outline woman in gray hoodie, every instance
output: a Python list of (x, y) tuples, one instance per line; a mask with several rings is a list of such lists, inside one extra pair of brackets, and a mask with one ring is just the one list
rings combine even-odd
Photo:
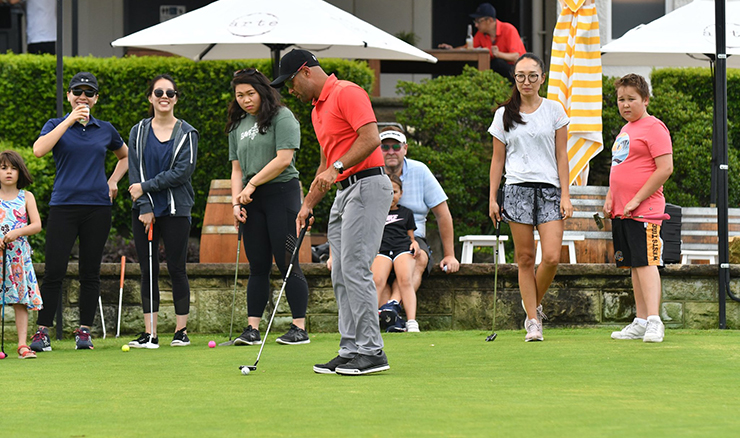
[[(129, 191), (133, 200), (132, 223), (134, 238), (141, 271), (141, 296), (146, 330), (128, 345), (135, 348), (158, 348), (157, 319), (159, 304), (158, 276), (159, 272), (158, 243), (161, 236), (165, 248), (176, 316), (176, 330), (171, 346), (182, 346), (189, 345), (186, 326), (189, 312), (190, 290), (186, 269), (187, 247), (191, 221), (191, 210), (194, 203), (194, 192), (190, 181), (196, 164), (198, 133), (192, 126), (174, 116), (174, 108), (178, 101), (179, 95), (174, 79), (165, 73), (155, 77), (150, 83), (146, 93), (150, 103), (149, 112), (150, 117), (142, 120), (131, 129), (129, 140), (131, 151), (129, 155)], [(149, 244), (148, 234), (151, 227), (154, 244), (152, 266), (152, 302), (150, 302)]]

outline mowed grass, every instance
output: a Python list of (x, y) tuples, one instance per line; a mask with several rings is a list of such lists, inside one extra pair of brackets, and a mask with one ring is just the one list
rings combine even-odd
[(243, 377), (237, 366), (254, 363), (259, 347), (207, 347), (208, 340), (225, 341), (225, 336), (192, 336), (193, 345), (176, 349), (165, 344), (159, 350), (119, 350), (129, 338), (96, 340), (94, 351), (75, 351), (73, 340), (53, 342), (54, 352), (40, 354), (39, 359), (19, 361), (6, 340), (6, 352), (14, 354), (0, 362), (0, 414), (3, 437), (248, 437), (308, 437), (381, 436), (458, 437), (490, 436), (517, 437), (736, 436), (740, 430), (740, 371), (740, 333), (733, 331), (703, 331), (669, 330), (663, 344), (610, 340), (608, 329), (545, 329), (546, 342), (524, 343), (524, 331), (500, 331), (495, 342), (483, 342), (489, 331), (424, 332), (417, 334), (388, 334), (384, 336), (391, 369), (380, 374), (355, 377), (313, 374), (312, 365), (335, 357), (338, 346), (338, 334), (312, 334), (309, 346), (280, 346), (271, 337), (256, 371)]

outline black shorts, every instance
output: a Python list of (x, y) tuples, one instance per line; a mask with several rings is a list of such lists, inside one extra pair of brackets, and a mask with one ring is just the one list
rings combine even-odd
[[(431, 251), (425, 238), (424, 238), (415, 235), (415, 239), (419, 246), (420, 250), (426, 253), (428, 257), (428, 262), (425, 270), (423, 274), (422, 278), (427, 278), (430, 274), (434, 266), (434, 262), (432, 256)], [(389, 284), (395, 280), (395, 272), (391, 271), (388, 281)], [(396, 258), (385, 255), (393, 260)]]
[(406, 253), (412, 254), (410, 250), (410, 245), (405, 243), (400, 245), (396, 245), (382, 246), (381, 247), (377, 255), (386, 257), (393, 261), (400, 255)]
[(613, 218), (612, 222), (613, 238), (616, 266), (622, 268), (652, 266), (663, 266), (663, 242), (660, 236), (660, 225), (628, 219)]

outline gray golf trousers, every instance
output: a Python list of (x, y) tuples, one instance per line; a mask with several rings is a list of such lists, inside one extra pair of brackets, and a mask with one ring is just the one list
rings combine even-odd
[(357, 354), (371, 355), (379, 353), (384, 346), (379, 327), (377, 303), (377, 294), (371, 270), (372, 263), (379, 249), (386, 218), (392, 201), (393, 191), (390, 179), (385, 175), (375, 175), (360, 180), (345, 189), (338, 191), (331, 209), (328, 227), (328, 234), (333, 260), (331, 276), (338, 308), (338, 328), (341, 336), (339, 355), (343, 357), (351, 357)]

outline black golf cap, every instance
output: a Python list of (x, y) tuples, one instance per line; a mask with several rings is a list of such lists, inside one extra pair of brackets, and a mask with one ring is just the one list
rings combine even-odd
[(300, 49), (294, 49), (283, 56), (279, 63), (279, 76), (272, 81), (271, 86), (275, 88), (281, 88), (286, 80), (295, 73), (303, 66), (311, 67), (320, 65), (315, 55), (308, 51)]
[(492, 17), (494, 20), (496, 17), (496, 11), (494, 7), (489, 3), (481, 3), (478, 7), (475, 13), (469, 16), (476, 19), (483, 17)]
[(79, 86), (85, 85), (93, 88), (96, 92), (99, 91), (98, 84), (97, 80), (93, 74), (88, 72), (79, 72), (73, 76), (69, 84), (69, 88), (70, 90)]

